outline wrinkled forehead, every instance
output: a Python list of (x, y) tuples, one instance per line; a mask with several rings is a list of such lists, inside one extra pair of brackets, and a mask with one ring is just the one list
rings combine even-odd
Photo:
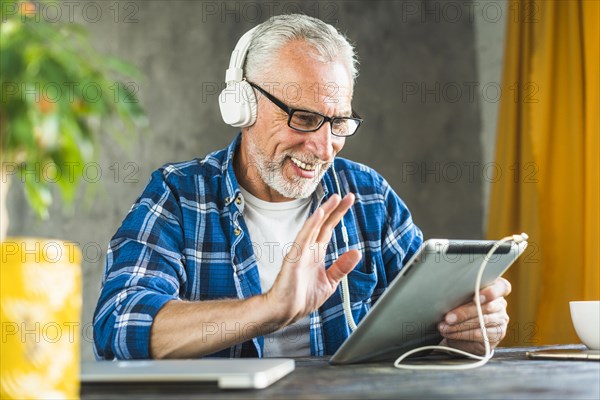
[(353, 91), (353, 83), (350, 72), (347, 67), (341, 59), (330, 61), (319, 59), (314, 50), (304, 42), (290, 42), (281, 49), (272, 66), (272, 93), (277, 93), (283, 101), (291, 106), (300, 107), (304, 106), (322, 112), (329, 110), (334, 110), (338, 113), (343, 112), (348, 114), (351, 110), (351, 103)]

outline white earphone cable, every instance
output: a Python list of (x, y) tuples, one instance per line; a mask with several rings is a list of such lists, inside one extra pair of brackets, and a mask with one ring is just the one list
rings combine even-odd
[[(347, 274), (342, 279), (341, 284), (342, 290), (342, 294), (343, 308), (346, 319), (351, 331), (354, 331), (357, 327), (352, 314), (350, 301), (348, 281)], [(343, 218), (341, 219), (342, 229), (342, 234), (345, 245), (345, 251), (348, 252), (349, 250), (349, 239), (346, 227)], [(338, 194), (342, 197), (341, 188), (335, 170), (333, 162), (332, 165), (332, 170)]]

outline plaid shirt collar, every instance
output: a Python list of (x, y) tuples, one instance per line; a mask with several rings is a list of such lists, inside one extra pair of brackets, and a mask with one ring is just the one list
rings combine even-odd
[[(238, 196), (242, 196), (234, 169), (234, 157), (238, 148), (241, 144), (242, 133), (240, 132), (227, 148), (225, 159), (221, 167), (223, 181), (221, 187), (222, 188), (221, 197), (224, 201), (226, 207), (232, 204), (236, 205), (234, 201)], [(310, 214), (312, 214), (329, 194), (325, 181), (331, 179), (328, 172), (324, 176), (317, 186), (316, 189), (311, 196), (312, 202)], [(242, 202), (239, 207), (241, 213), (243, 211), (244, 203)]]

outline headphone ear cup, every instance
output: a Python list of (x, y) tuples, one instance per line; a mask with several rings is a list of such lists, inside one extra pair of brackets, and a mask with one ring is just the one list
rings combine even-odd
[(257, 110), (257, 100), (252, 86), (247, 81), (231, 82), (221, 93), (219, 97), (219, 105), (224, 122), (234, 127), (245, 127), (253, 125), (256, 120)]
[(255, 92), (253, 87), (249, 83), (245, 81), (239, 82), (240, 88), (242, 92), (242, 98), (246, 101), (245, 105), (248, 110), (248, 122), (243, 126), (245, 127), (253, 125), (256, 121), (257, 115), (257, 100)]

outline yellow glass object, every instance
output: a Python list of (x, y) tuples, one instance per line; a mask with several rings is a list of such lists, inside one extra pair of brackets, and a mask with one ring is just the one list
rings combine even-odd
[(0, 398), (18, 399), (79, 398), (80, 339), (82, 298), (81, 291), (81, 253), (76, 244), (58, 240), (30, 238), (8, 238), (0, 244), (0, 266), (1, 301), (0, 314), (1, 328), (0, 351), (1, 364), (0, 375)]

